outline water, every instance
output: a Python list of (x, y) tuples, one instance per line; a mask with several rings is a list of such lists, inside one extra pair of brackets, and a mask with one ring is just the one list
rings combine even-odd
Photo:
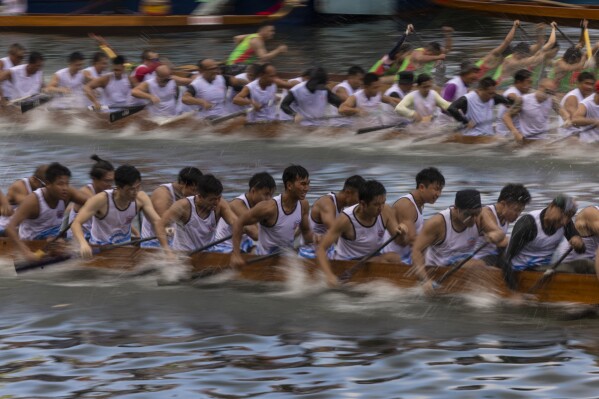
[[(0, 398), (250, 398), (254, 397), (367, 398), (594, 398), (599, 387), (597, 322), (593, 319), (568, 320), (572, 307), (524, 306), (505, 302), (487, 294), (448, 298), (424, 298), (419, 289), (402, 290), (380, 282), (354, 288), (345, 293), (327, 290), (323, 284), (307, 285), (290, 260), (282, 266), (296, 271), (287, 285), (258, 285), (218, 280), (179, 286), (157, 286), (155, 276), (127, 278), (119, 274), (86, 272), (59, 268), (15, 277), (8, 264), (0, 265)], [(577, 195), (582, 206), (596, 203), (594, 147), (514, 148), (506, 145), (468, 146), (431, 141), (415, 144), (409, 139), (385, 139), (385, 132), (356, 136), (350, 131), (284, 129), (280, 138), (262, 139), (237, 131), (224, 135), (204, 126), (142, 132), (134, 127), (121, 131), (96, 130), (75, 117), (56, 120), (40, 110), (29, 114), (27, 123), (19, 125), (0, 120), (0, 186), (4, 188), (14, 179), (28, 175), (37, 164), (57, 160), (72, 168), (74, 185), (85, 185), (92, 152), (119, 164), (127, 162), (141, 167), (145, 191), (173, 180), (181, 166), (194, 165), (223, 179), (226, 197), (232, 198), (245, 189), (250, 174), (266, 169), (280, 182), (281, 170), (290, 163), (303, 164), (311, 173), (311, 201), (326, 192), (340, 188), (345, 178), (356, 173), (381, 180), (387, 186), (389, 203), (413, 188), (415, 173), (431, 164), (441, 169), (448, 182), (440, 200), (424, 212), (427, 217), (451, 204), (455, 191), (467, 187), (480, 188), (485, 203), (492, 202), (506, 182), (523, 182), (534, 196), (529, 209), (542, 208), (558, 191)], [(390, 21), (363, 24), (282, 30), (277, 39), (290, 45), (289, 58), (276, 63), (282, 70), (297, 71), (317, 60), (332, 71), (341, 72), (350, 64), (370, 65), (394, 41), (396, 24)], [(448, 12), (421, 26), (420, 35), (425, 41), (438, 37), (434, 28), (450, 20), (457, 29), (454, 52), (447, 64), (450, 72), (464, 56), (475, 58), (498, 43), (507, 31), (507, 23)], [(149, 43), (179, 65), (207, 56), (225, 57), (233, 31), (178, 35), (150, 36)], [(76, 49), (95, 50), (92, 44), (75, 37), (6, 34), (5, 42), (19, 41), (48, 55), (48, 72), (63, 66), (59, 58)], [(148, 37), (107, 38), (131, 58), (148, 44)], [(194, 56), (179, 51), (184, 45), (198, 51)], [(175, 265), (163, 265), (169, 273)]]

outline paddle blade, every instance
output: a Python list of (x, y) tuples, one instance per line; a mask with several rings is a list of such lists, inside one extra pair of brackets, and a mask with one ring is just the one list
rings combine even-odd
[(50, 101), (53, 98), (50, 96), (38, 96), (31, 99), (23, 101), (20, 104), (21, 112), (24, 113), (29, 111), (33, 109)]
[(118, 111), (112, 112), (110, 114), (109, 119), (110, 117), (110, 122), (113, 123), (117, 121), (132, 115), (141, 111), (145, 108), (145, 105), (140, 105), (138, 106), (134, 106), (123, 109)]
[(220, 117), (211, 120), (210, 124), (214, 125), (218, 124), (237, 117), (245, 115), (250, 111), (248, 110), (243, 110)]
[(398, 124), (389, 124), (387, 125), (383, 125), (371, 127), (363, 128), (357, 130), (355, 134), (363, 134), (367, 133), (386, 129), (395, 127)]
[(36, 269), (43, 269), (44, 267), (61, 263), (71, 259), (72, 256), (68, 254), (63, 255), (46, 257), (36, 261), (15, 262), (15, 270), (18, 274)]

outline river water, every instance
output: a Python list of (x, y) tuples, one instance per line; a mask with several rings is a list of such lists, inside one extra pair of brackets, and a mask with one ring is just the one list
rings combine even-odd
[[(284, 285), (257, 285), (214, 280), (195, 285), (157, 286), (155, 277), (125, 278), (118, 274), (95, 273), (56, 268), (15, 277), (6, 261), (0, 269), (0, 398), (284, 398), (595, 398), (599, 388), (599, 327), (595, 319), (571, 319), (572, 307), (523, 306), (504, 302), (486, 293), (446, 299), (425, 298), (419, 290), (402, 290), (380, 282), (353, 288), (344, 293), (306, 284), (296, 277)], [(303, 165), (312, 173), (310, 200), (340, 187), (347, 176), (357, 173), (380, 180), (387, 186), (389, 203), (413, 188), (415, 175), (422, 167), (437, 166), (448, 180), (441, 199), (425, 210), (426, 217), (452, 204), (454, 192), (465, 187), (480, 188), (484, 202), (492, 202), (505, 182), (526, 183), (534, 197), (529, 209), (540, 209), (557, 193), (564, 192), (577, 196), (582, 206), (596, 203), (594, 148), (568, 145), (517, 149), (503, 143), (473, 146), (427, 142), (414, 143), (411, 139), (387, 139), (384, 133), (356, 136), (350, 131), (335, 132), (325, 129), (309, 132), (289, 126), (278, 138), (260, 139), (235, 130), (224, 136), (202, 126), (139, 132), (134, 126), (118, 131), (95, 130), (75, 117), (57, 120), (42, 110), (31, 112), (27, 123), (18, 125), (0, 120), (0, 186), (4, 188), (14, 179), (28, 175), (36, 164), (58, 160), (71, 168), (75, 185), (86, 184), (90, 155), (95, 152), (117, 164), (128, 162), (141, 168), (146, 192), (160, 183), (172, 181), (182, 166), (193, 165), (222, 179), (226, 197), (234, 197), (244, 190), (251, 173), (267, 170), (279, 181), (283, 168), (293, 162)], [(281, 70), (297, 71), (317, 61), (336, 73), (355, 63), (368, 66), (394, 41), (397, 25), (392, 20), (367, 23), (281, 30), (277, 39), (290, 45), (289, 57), (277, 63)], [(177, 64), (194, 63), (197, 58), (226, 56), (234, 30), (215, 32), (156, 36), (108, 38), (117, 49), (134, 58), (148, 43)], [(456, 13), (441, 13), (423, 24), (419, 34), (424, 41), (438, 37), (436, 27), (449, 21), (457, 28), (455, 50), (447, 64), (450, 72), (463, 57), (475, 58), (497, 43), (507, 31), (506, 22)], [(3, 43), (19, 41), (48, 55), (47, 72), (60, 68), (67, 53), (76, 49), (92, 53), (94, 44), (79, 37), (5, 34)], [(282, 266), (295, 270), (291, 259)], [(167, 275), (176, 265), (164, 265)]]

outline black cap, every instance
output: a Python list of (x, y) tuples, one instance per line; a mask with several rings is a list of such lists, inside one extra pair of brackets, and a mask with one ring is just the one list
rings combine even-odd
[(457, 191), (455, 198), (455, 207), (462, 210), (482, 208), (480, 193), (479, 190), (469, 189)]
[(398, 73), (398, 84), (413, 84), (414, 82), (414, 73), (411, 71), (402, 71)]

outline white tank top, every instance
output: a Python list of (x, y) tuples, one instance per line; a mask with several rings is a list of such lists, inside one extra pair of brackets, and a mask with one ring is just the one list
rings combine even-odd
[[(475, 256), (476, 259), (480, 259), (488, 255), (498, 255), (499, 253), (497, 246), (489, 242), (485, 247), (478, 252)], [(486, 208), (489, 208), (493, 214), (496, 222), (503, 232), (507, 234), (509, 226), (509, 222), (501, 223), (497, 214), (496, 206), (494, 204), (486, 206)], [(482, 234), (477, 241), (476, 248), (480, 247), (482, 245), (487, 242)]]
[(474, 250), (479, 234), (478, 228), (476, 224), (471, 227), (467, 227), (463, 232), (456, 232), (451, 221), (451, 207), (439, 213), (444, 217), (445, 225), (445, 237), (442, 242), (432, 245), (426, 250), (425, 259), (426, 266), (449, 266), (461, 261), (470, 255)]
[(436, 109), (436, 103), (435, 96), (432, 90), (430, 90), (426, 98), (422, 97), (421, 93), (418, 91), (413, 91), (414, 110), (421, 116), (431, 116), (435, 113)]
[[(215, 240), (219, 240), (228, 236), (232, 235), (232, 230), (230, 225), (222, 218), (220, 218), (217, 224), (215, 238)], [(247, 209), (250, 209), (249, 201), (248, 201), (246, 196), (247, 195), (243, 194), (235, 198), (241, 200), (244, 204)], [(230, 239), (223, 242), (224, 245), (233, 245)], [(245, 233), (242, 238), (242, 243), (246, 236)]]
[[(82, 224), (82, 228), (84, 235), (84, 236), (88, 236), (90, 234), (92, 221), (90, 217), (86, 222)], [(78, 213), (74, 209), (72, 206), (69, 215), (69, 222), (75, 221), (74, 220)], [(92, 194), (93, 195), (97, 194), (96, 193), (92, 183), (86, 185), (91, 190)], [(73, 236), (72, 235), (71, 230), (69, 230), (67, 235), (69, 238)]]
[[(10, 220), (12, 216), (0, 216), (0, 232), (3, 231), (10, 221)], [(27, 194), (30, 194), (32, 191), (31, 185), (28, 178), (19, 179), (24, 182), (25, 186), (26, 186)], [(18, 205), (11, 205), (14, 213), (18, 207)]]
[(493, 119), (493, 112), (494, 100), (492, 99), (484, 103), (480, 98), (477, 92), (470, 92), (465, 95), (468, 105), (468, 109), (466, 115), (467, 119), (476, 123), (476, 126), (472, 129), (465, 130), (463, 134), (467, 136), (489, 136), (494, 134), (492, 125)]
[(383, 223), (381, 215), (377, 216), (375, 222), (370, 226), (364, 226), (358, 220), (355, 215), (355, 210), (359, 204), (357, 204), (343, 210), (343, 213), (349, 218), (355, 233), (355, 240), (349, 240), (341, 236), (337, 242), (334, 254), (334, 259), (345, 260), (351, 260), (360, 259), (373, 251), (382, 244), (384, 235), (386, 229)]
[(102, 219), (92, 215), (92, 223), (90, 231), (90, 243), (97, 245), (117, 244), (131, 240), (131, 225), (133, 220), (137, 214), (137, 205), (135, 200), (131, 202), (126, 209), (122, 210), (118, 209), (114, 200), (114, 190), (104, 190), (107, 200), (107, 212)]
[(466, 95), (468, 92), (468, 88), (464, 83), (461, 77), (460, 76), (456, 76), (448, 81), (445, 86), (441, 95), (444, 99), (445, 97), (445, 90), (449, 84), (454, 84), (456, 87), (456, 91), (454, 97), (451, 99), (446, 100), (450, 102), (454, 101), (459, 98)]
[[(585, 245), (585, 253), (580, 254), (575, 251), (571, 251), (568, 256), (564, 259), (564, 263), (572, 262), (573, 261), (583, 259), (594, 261), (596, 256), (596, 252), (599, 246), (599, 237), (594, 235), (590, 236), (580, 236)], [(564, 237), (557, 249), (556, 254), (560, 257), (569, 249), (570, 245), (568, 241)], [(592, 207), (599, 211), (599, 206), (592, 206)]]
[[(149, 219), (144, 215), (142, 223), (141, 238), (147, 238), (156, 236), (153, 225)], [(174, 189), (172, 183), (163, 184), (158, 187), (166, 187), (171, 195), (172, 204), (177, 201)]]
[(286, 214), (282, 205), (282, 194), (273, 198), (276, 204), (277, 210), (277, 219), (273, 226), (266, 226), (259, 223), (259, 230), (257, 250), (257, 254), (262, 255), (271, 253), (283, 248), (292, 248), (294, 243), (295, 233), (301, 222), (302, 215), (301, 202), (297, 201), (294, 209), (290, 214)]
[(318, 125), (318, 121), (314, 121), (313, 119), (323, 117), (327, 108), (328, 102), (328, 94), (326, 90), (317, 90), (313, 93), (308, 90), (306, 86), (307, 82), (303, 82), (293, 87), (290, 91), (293, 95), (295, 99), (294, 109), (303, 117), (301, 124), (305, 126), (311, 126)]
[[(599, 119), (599, 106), (595, 102), (595, 93), (585, 99), (581, 103), (586, 107), (586, 118), (593, 119)], [(580, 128), (580, 141), (586, 143), (599, 142), (599, 128), (596, 127), (589, 130), (588, 126), (584, 126)]]
[(404, 93), (397, 83), (394, 83), (390, 88), (385, 91), (385, 96), (390, 96), (395, 93), (396, 93), (399, 95), (399, 99), (403, 99), (405, 97), (406, 93)]
[[(227, 102), (227, 110), (232, 113), (244, 110), (247, 106), (240, 106), (233, 103), (233, 99), (236, 95), (240, 93), (240, 91), (238, 91), (233, 87), (231, 86), (227, 88), (227, 96), (226, 94)], [(247, 81), (249, 84), (249, 80), (246, 72), (234, 76), (235, 78)]]
[(195, 98), (199, 98), (209, 102), (212, 104), (212, 108), (208, 110), (203, 109), (202, 107), (198, 107), (199, 110), (197, 114), (199, 118), (213, 117), (217, 117), (225, 115), (227, 111), (226, 108), (226, 96), (227, 88), (225, 80), (222, 75), (217, 75), (211, 83), (207, 82), (200, 74), (196, 79), (194, 79), (190, 85), (195, 89)]
[(204, 246), (214, 241), (214, 237), (217, 223), (214, 210), (210, 212), (206, 219), (202, 219), (198, 214), (194, 195), (186, 198), (190, 206), (190, 218), (184, 224), (176, 223), (175, 232), (173, 243), (173, 250), (192, 251)]
[[(1, 84), (3, 96), (9, 99), (13, 99), (12, 92), (12, 83), (10, 80), (6, 80)], [(9, 56), (0, 59), (1, 62), (2, 60), (3, 66), (2, 70), (6, 70), (11, 68), (15, 66), (14, 65), (11, 60)]]
[[(124, 106), (131, 103), (131, 93), (132, 87), (129, 78), (123, 74), (120, 79), (116, 79), (114, 73), (109, 73), (108, 82), (102, 93), (102, 105), (105, 105), (109, 107)], [(162, 104), (162, 97), (161, 102), (158, 106), (159, 108)], [(153, 95), (154, 93), (151, 88), (150, 90)]]
[[(504, 136), (511, 136), (511, 133), (503, 121), (503, 116), (508, 108), (503, 104), (499, 104), (497, 108), (496, 128), (496, 134)], [(524, 95), (514, 86), (510, 86), (508, 89), (503, 92), (503, 96), (507, 98), (509, 94), (514, 94), (520, 98)], [(520, 129), (519, 117), (519, 115), (512, 116), (513, 123), (518, 130)]]
[[(310, 225), (313, 232), (317, 234), (322, 235), (326, 234), (327, 230), (327, 227), (322, 223), (317, 223), (312, 217), (312, 212), (310, 212)], [(334, 205), (335, 209), (335, 219), (339, 214), (337, 199), (335, 193), (331, 192), (329, 193), (324, 195), (323, 197), (329, 197), (332, 201)]]
[(551, 97), (540, 103), (537, 101), (535, 93), (530, 93), (522, 96), (522, 109), (520, 113), (520, 131), (525, 138), (534, 140), (539, 139), (546, 139), (549, 129), (548, 125), (549, 119), (549, 114), (552, 109), (552, 101)]
[(91, 79), (95, 79), (106, 74), (106, 72), (98, 73), (96, 68), (94, 66), (90, 66), (82, 70), (85, 71), (89, 72)]
[(275, 102), (277, 89), (276, 84), (272, 84), (265, 89), (261, 87), (258, 80), (254, 80), (247, 85), (250, 95), (251, 100), (256, 102), (261, 105), (262, 108), (258, 111), (252, 111), (248, 113), (247, 121), (251, 122), (276, 119), (276, 111), (277, 111)]
[(15, 99), (37, 94), (41, 92), (43, 81), (43, 73), (41, 69), (37, 71), (34, 75), (28, 76), (26, 70), (27, 64), (20, 65), (10, 68), (12, 79), (12, 98)]
[(553, 254), (560, 242), (564, 237), (564, 228), (559, 228), (553, 235), (549, 236), (543, 231), (540, 215), (543, 210), (539, 210), (528, 213), (534, 218), (537, 229), (537, 235), (532, 241), (525, 245), (523, 249), (512, 259), (512, 264), (514, 269), (521, 270), (537, 266), (542, 266), (550, 264)]
[[(382, 251), (383, 253), (394, 252), (402, 256), (402, 262), (406, 263), (411, 264), (411, 252), (412, 248), (410, 245), (406, 246), (400, 246), (394, 242), (390, 242)], [(412, 194), (408, 194), (399, 198), (396, 202), (404, 198), (408, 199), (414, 207), (417, 213), (417, 218), (414, 223), (416, 230), (417, 235), (420, 234), (424, 224), (424, 218), (414, 199)], [(388, 240), (391, 236), (388, 231), (385, 230), (384, 241)]]
[(354, 95), (356, 92), (351, 86), (346, 79), (340, 83), (334, 86), (332, 92), (336, 94), (339, 87), (340, 88), (344, 88), (346, 91), (348, 97)]
[(147, 108), (152, 116), (175, 116), (177, 113), (177, 102), (178, 88), (175, 81), (171, 80), (163, 87), (158, 84), (155, 78), (150, 79), (146, 79), (148, 85), (149, 93), (159, 98), (161, 103), (156, 104), (152, 104), (145, 108)]
[(68, 68), (63, 68), (55, 73), (58, 78), (58, 83), (59, 87), (65, 87), (69, 89), (74, 94), (79, 95), (83, 95), (83, 86), (85, 78), (82, 71), (78, 71), (75, 75), (71, 75)]
[[(565, 107), (565, 104), (568, 98), (572, 96), (576, 98), (578, 105), (584, 100), (584, 98), (581, 92), (578, 88), (576, 88), (565, 94), (560, 103), (560, 107), (563, 108)], [(559, 124), (560, 126), (558, 130), (561, 135), (571, 135), (577, 133), (580, 129), (580, 128), (573, 126), (566, 127), (562, 127), (564, 122), (560, 115), (559, 120)]]
[(19, 237), (23, 240), (41, 240), (58, 235), (64, 214), (65, 208), (65, 203), (63, 200), (59, 200), (57, 205), (55, 208), (51, 208), (46, 201), (44, 197), (45, 189), (41, 188), (34, 191), (34, 193), (38, 199), (39, 209), (39, 216), (35, 219), (26, 219), (19, 225)]

